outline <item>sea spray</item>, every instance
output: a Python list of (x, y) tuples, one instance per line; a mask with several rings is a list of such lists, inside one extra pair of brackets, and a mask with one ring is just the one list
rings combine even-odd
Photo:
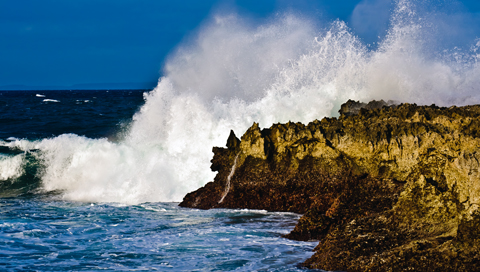
[(24, 154), (20, 154), (15, 156), (9, 156), (1, 155), (0, 153), (0, 181), (6, 181), (8, 180), (13, 181), (18, 178), (22, 175), (24, 171), (23, 169), (25, 156)]
[(154, 90), (145, 94), (145, 104), (133, 117), (129, 130), (124, 132), (123, 140), (114, 143), (105, 139), (91, 139), (71, 134), (37, 141), (18, 140), (7, 144), (25, 150), (38, 149), (39, 159), (44, 165), (41, 175), (43, 191), (62, 191), (62, 198), (79, 201), (136, 203), (162, 201), (180, 201), (185, 194), (213, 180), (214, 174), (209, 170), (212, 146), (223, 146), (231, 128), (241, 135), (254, 121), (269, 127), (272, 123), (293, 121), (308, 122), (328, 116), (336, 116), (341, 103), (349, 99), (363, 100), (380, 99), (423, 104), (435, 104), (443, 106), (480, 103), (480, 68), (478, 64), (478, 41), (466, 50), (443, 50), (436, 41), (442, 34), (431, 27), (435, 22), (427, 21), (432, 16), (424, 16), (416, 7), (417, 2), (402, 0), (396, 2), (387, 35), (371, 50), (341, 20), (318, 26), (311, 21), (290, 14), (280, 15), (263, 25), (250, 24), (237, 15), (216, 16), (200, 30), (196, 38), (180, 46), (165, 64), (164, 75)]

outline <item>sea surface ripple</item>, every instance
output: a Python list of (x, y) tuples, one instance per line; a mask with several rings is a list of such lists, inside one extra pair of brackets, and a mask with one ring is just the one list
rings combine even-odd
[(316, 242), (296, 242), (281, 237), (288, 232), (293, 228), (300, 215), (289, 213), (276, 213), (257, 210), (227, 210), (223, 209), (201, 210), (179, 208), (176, 203), (147, 203), (136, 205), (108, 204), (59, 201), (47, 196), (5, 198), (0, 200), (0, 266), (5, 271), (94, 271), (98, 270), (137, 271), (306, 271), (297, 266), (311, 255)]

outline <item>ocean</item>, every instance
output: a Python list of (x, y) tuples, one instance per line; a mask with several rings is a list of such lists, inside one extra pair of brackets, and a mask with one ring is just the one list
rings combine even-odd
[(0, 91), (0, 265), (8, 270), (44, 271), (49, 270), (95, 270), (260, 271), (299, 271), (298, 264), (310, 256), (316, 243), (285, 240), (282, 236), (292, 230), (300, 215), (250, 210), (195, 210), (176, 207), (185, 195), (213, 180), (215, 173), (210, 170), (213, 146), (224, 147), (231, 129), (240, 137), (255, 121), (263, 128), (279, 122), (310, 122), (316, 119), (338, 116), (340, 105), (350, 99), (365, 101), (380, 100), (442, 106), (480, 104), (480, 40), (475, 36), (464, 36), (459, 46), (455, 35), (465, 29), (458, 24), (448, 24), (449, 14), (422, 7), (423, 1), (397, 0), (394, 5), (387, 30), (376, 44), (365, 44), (343, 21), (318, 22), (293, 13), (284, 13), (257, 24), (235, 14), (217, 15), (179, 45), (166, 60), (157, 86), (153, 90), (125, 91)]
[[(297, 266), (312, 254), (316, 242), (296, 242), (281, 237), (292, 229), (299, 218), (299, 214), (270, 212), (258, 210), (236, 210), (214, 209), (209, 211), (180, 208), (176, 202), (146, 202), (130, 205), (117, 202), (87, 201), (77, 201), (66, 199), (61, 190), (43, 190), (42, 177), (45, 171), (40, 149), (18, 150), (13, 143), (21, 141), (32, 143), (57, 139), (71, 133), (82, 139), (115, 142), (122, 141), (122, 131), (128, 128), (128, 122), (144, 102), (142, 90), (94, 91), (0, 91), (1, 114), (0, 159), (0, 266), (2, 271), (167, 271), (304, 271)], [(19, 173), (10, 172), (17, 166), (10, 164), (20, 157)]]

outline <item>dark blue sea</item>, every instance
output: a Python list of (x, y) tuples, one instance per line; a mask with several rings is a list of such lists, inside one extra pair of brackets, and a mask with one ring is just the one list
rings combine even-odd
[[(316, 119), (338, 116), (340, 105), (350, 99), (367, 102), (373, 99), (441, 106), (480, 104), (480, 41), (466, 21), (456, 27), (443, 19), (465, 16), (439, 12), (420, 1), (394, 1), (387, 30), (375, 45), (366, 45), (343, 21), (318, 22), (293, 14), (279, 14), (270, 20), (254, 22), (240, 16), (219, 14), (200, 27), (173, 50), (163, 65), (162, 76), (154, 90), (42, 91), (0, 91), (0, 271), (95, 271), (99, 270), (146, 271), (301, 271), (299, 264), (312, 255), (316, 242), (296, 242), (281, 237), (292, 230), (300, 215), (250, 210), (200, 210), (179, 208), (178, 204), (186, 194), (203, 186), (216, 177), (210, 169), (213, 146), (224, 147), (232, 129), (239, 138), (255, 121), (263, 129), (275, 123), (300, 122), (306, 124)], [(466, 36), (462, 44), (453, 34), (458, 32)]]
[[(146, 178), (138, 173), (139, 186), (135, 173), (130, 177), (118, 168), (142, 168), (145, 161), (154, 160), (163, 152), (162, 147), (153, 148), (149, 145), (149, 152), (129, 153), (133, 119), (137, 121), (149, 92), (142, 90), (96, 91), (0, 91), (0, 271), (229, 271), (305, 271), (298, 265), (310, 256), (316, 243), (292, 241), (281, 237), (292, 230), (300, 215), (256, 210), (227, 210), (223, 209), (201, 210), (180, 208), (177, 201), (154, 201), (163, 199), (155, 193), (155, 183), (164, 184), (166, 175)], [(122, 161), (130, 161), (129, 154), (134, 156), (134, 162), (122, 164)], [(144, 186), (149, 193), (139, 193)]]

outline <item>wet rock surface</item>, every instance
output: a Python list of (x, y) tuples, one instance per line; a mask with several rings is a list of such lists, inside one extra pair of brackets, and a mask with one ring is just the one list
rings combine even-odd
[(276, 124), (262, 131), (256, 123), (239, 139), (231, 132), (226, 148), (214, 147), (211, 170), (218, 172), (213, 182), (187, 195), (179, 206), (205, 209), (214, 208), (245, 208), (295, 212), (304, 214), (287, 238), (299, 240), (320, 240), (313, 256), (304, 263), (306, 267), (326, 270), (357, 271), (480, 271), (480, 177), (479, 168), (480, 152), (480, 105), (448, 108), (410, 104), (394, 105), (390, 102), (374, 101), (367, 104), (350, 100), (341, 107), (339, 118), (326, 118), (314, 121), (306, 125), (298, 123)]

